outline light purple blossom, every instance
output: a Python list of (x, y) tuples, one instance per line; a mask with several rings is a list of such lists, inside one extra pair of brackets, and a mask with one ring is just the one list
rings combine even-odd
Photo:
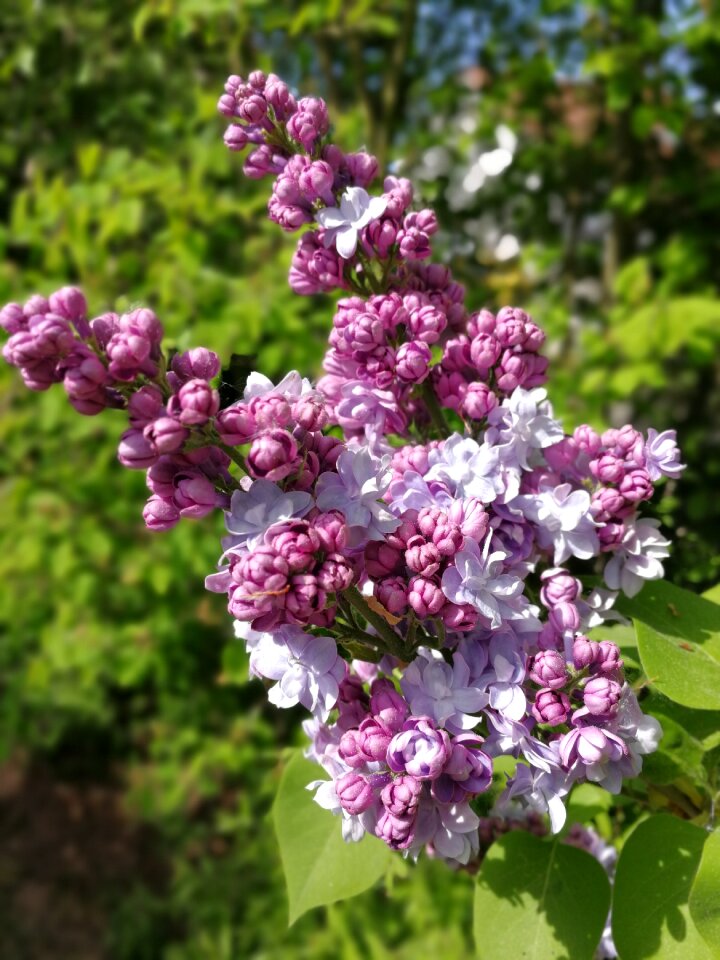
[(510, 396), (499, 406), (490, 411), (488, 418), (491, 427), (487, 433), (486, 439), (493, 443), (511, 447), (520, 465), (525, 469), (531, 469), (529, 458), (533, 452), (545, 448), (561, 441), (564, 435), (561, 425), (553, 418), (551, 404), (546, 400), (547, 392), (542, 387), (529, 390), (517, 387)]
[(287, 708), (299, 703), (325, 721), (339, 696), (339, 685), (345, 674), (345, 663), (338, 654), (335, 641), (330, 636), (314, 636), (304, 633), (299, 627), (285, 625), (269, 633), (264, 633), (250, 655), (251, 668), (256, 674), (278, 682), (268, 691), (268, 699), (278, 707)]
[(571, 556), (586, 560), (599, 553), (599, 543), (596, 531), (596, 525), (590, 514), (591, 497), (587, 491), (574, 489), (567, 482), (551, 489), (547, 489), (537, 494), (518, 497), (515, 502), (523, 511), (525, 515), (538, 525), (538, 540), (541, 546), (554, 548), (554, 565), (561, 564)]
[(276, 385), (266, 376), (258, 372), (252, 372), (248, 377), (244, 391), (243, 398), (244, 402), (249, 403), (253, 398), (273, 395), (283, 396), (292, 401), (314, 390), (308, 378), (304, 378), (296, 371), (291, 371)]
[(600, 784), (611, 793), (619, 793), (624, 771), (617, 765), (628, 756), (629, 751), (623, 739), (609, 730), (592, 725), (575, 728), (562, 737), (559, 744), (559, 753), (562, 764), (570, 772), (576, 774), (581, 773), (589, 780)]
[(276, 484), (263, 478), (253, 482), (247, 490), (237, 490), (232, 493), (230, 509), (226, 514), (226, 526), (231, 536), (223, 538), (223, 546), (225, 550), (242, 546), (246, 546), (251, 549), (261, 541), (265, 532), (274, 524), (293, 518), (304, 517), (314, 505), (310, 494), (300, 491), (284, 491)]
[(519, 487), (519, 473), (504, 463), (502, 450), (487, 443), (479, 444), (472, 438), (454, 434), (445, 441), (441, 450), (431, 452), (431, 467), (425, 475), (425, 481), (440, 481), (447, 484), (457, 497), (475, 498), (484, 503), (489, 503), (502, 496), (506, 502), (515, 496)]
[(345, 516), (349, 530), (349, 546), (361, 547), (369, 540), (382, 540), (399, 526), (400, 520), (394, 517), (381, 501), (392, 479), (388, 457), (376, 458), (365, 448), (347, 449), (337, 460), (337, 473), (324, 473), (319, 477), (316, 487), (317, 506), (323, 511), (338, 510)]
[(527, 701), (521, 685), (525, 677), (525, 657), (520, 651), (518, 642), (510, 632), (502, 631), (491, 636), (489, 651), (489, 668), (482, 674), (477, 683), (488, 690), (490, 707), (512, 720), (519, 721), (526, 715)]
[(343, 193), (339, 207), (326, 207), (316, 212), (315, 219), (324, 230), (323, 242), (326, 247), (335, 246), (339, 255), (344, 259), (350, 259), (356, 252), (359, 232), (371, 222), (380, 218), (386, 209), (387, 201), (386, 197), (370, 197), (364, 188), (357, 186), (350, 186)]
[(473, 729), (480, 719), (475, 715), (489, 702), (483, 685), (471, 681), (469, 666), (461, 654), (454, 653), (452, 667), (447, 664), (439, 651), (421, 647), (416, 658), (405, 670), (401, 683), (403, 694), (410, 704), (413, 714), (429, 716), (441, 726), (455, 733)]
[(680, 452), (676, 442), (676, 430), (667, 430), (659, 433), (651, 427), (648, 431), (644, 452), (646, 461), (645, 468), (653, 482), (659, 480), (663, 475), (677, 480), (686, 466), (679, 462)]
[(635, 596), (640, 590), (646, 580), (654, 580), (663, 578), (664, 570), (661, 560), (668, 556), (670, 541), (664, 538), (659, 529), (660, 523), (657, 519), (640, 518), (635, 520), (626, 520), (625, 531), (621, 543), (605, 566), (604, 573), (605, 584), (612, 590), (621, 590), (629, 597)]
[(493, 629), (498, 629), (504, 619), (511, 619), (518, 616), (518, 607), (508, 602), (521, 596), (523, 589), (523, 580), (511, 574), (502, 573), (503, 561), (508, 555), (503, 551), (490, 552), (491, 534), (487, 537), (482, 551), (476, 542), (468, 540), (463, 549), (456, 554), (453, 566), (446, 569), (442, 577), (442, 589), (447, 598), (458, 605), (469, 604), (489, 620)]
[(519, 764), (516, 769), (514, 777), (508, 781), (508, 785), (496, 804), (495, 813), (509, 815), (512, 811), (514, 802), (539, 813), (547, 813), (550, 819), (552, 832), (557, 835), (563, 827), (566, 819), (566, 810), (563, 798), (568, 794), (572, 781), (570, 777), (558, 767), (546, 770), (534, 768)]

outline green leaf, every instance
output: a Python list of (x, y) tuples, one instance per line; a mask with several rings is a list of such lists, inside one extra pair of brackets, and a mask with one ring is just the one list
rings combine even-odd
[(306, 788), (308, 783), (322, 778), (322, 768), (306, 760), (298, 750), (289, 762), (283, 774), (273, 809), (273, 818), (286, 880), (289, 906), (289, 925), (293, 924), (302, 914), (313, 908), (357, 895), (372, 886), (386, 871), (391, 855), (389, 848), (375, 837), (367, 836), (358, 843), (346, 843), (342, 837), (340, 819), (316, 804), (311, 793)]
[(608, 879), (599, 863), (588, 853), (555, 841), (549, 842), (519, 831), (508, 833), (492, 845), (483, 863), (476, 887), (474, 909), (474, 930), (477, 958), (485, 960), (590, 960), (599, 942), (609, 907), (610, 891)]
[(658, 815), (642, 821), (628, 838), (622, 849), (617, 868), (614, 887), (612, 918), (613, 939), (622, 960), (711, 960), (711, 955), (690, 917), (688, 899), (707, 835), (704, 830), (690, 823), (668, 815)]
[(702, 595), (704, 598), (716, 604), (720, 604), (720, 583), (706, 590)]
[(696, 709), (720, 709), (720, 606), (664, 581), (647, 583), (640, 594), (632, 599), (624, 598), (619, 606), (622, 612), (630, 615), (635, 623), (639, 653), (643, 668), (651, 683), (669, 698), (683, 705)]
[(699, 868), (690, 892), (689, 905), (690, 914), (699, 932), (704, 939), (713, 958), (720, 958), (720, 830), (715, 830), (706, 840), (701, 859)]

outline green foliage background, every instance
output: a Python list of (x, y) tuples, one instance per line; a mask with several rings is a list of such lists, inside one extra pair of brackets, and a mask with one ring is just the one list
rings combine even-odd
[[(226, 75), (259, 66), (282, 74), (305, 93), (322, 93), (330, 103), (337, 139), (350, 150), (362, 143), (416, 183), (421, 197), (436, 205), (444, 225), (438, 248), (466, 284), (474, 307), (516, 303), (529, 309), (549, 332), (552, 400), (567, 420), (677, 428), (689, 471), (655, 507), (677, 542), (667, 573), (678, 584), (700, 590), (720, 580), (720, 299), (720, 23), (709, 2), (662, 0), (463, 2), (452, 0), (125, 0), (5, 1), (1, 9), (0, 294), (3, 302), (70, 281), (82, 283), (95, 312), (146, 302), (158, 311), (174, 344), (256, 355), (256, 367), (274, 377), (290, 367), (317, 372), (333, 304), (291, 295), (285, 279), (294, 242), (264, 219), (268, 184), (243, 180), (240, 159), (225, 150), (215, 104)], [(122, 787), (129, 814), (153, 825), (170, 874), (161, 891), (137, 883), (111, 898), (103, 953), (113, 960), (229, 960), (239, 958), (459, 957), (470, 952), (472, 882), (430, 863), (411, 873), (400, 863), (390, 886), (286, 926), (286, 901), (269, 813), (280, 770), (278, 745), (298, 742), (298, 717), (266, 709), (261, 685), (248, 683), (245, 657), (232, 640), (223, 604), (203, 591), (203, 578), (216, 562), (219, 522), (186, 523), (166, 536), (151, 536), (142, 527), (143, 478), (119, 469), (114, 452), (120, 421), (76, 417), (60, 390), (29, 396), (12, 371), (0, 370), (0, 750), (48, 764), (62, 776), (108, 780)], [(510, 167), (477, 186), (483, 155), (507, 142), (506, 128), (518, 139)], [(520, 254), (505, 258), (501, 239), (517, 238)]]

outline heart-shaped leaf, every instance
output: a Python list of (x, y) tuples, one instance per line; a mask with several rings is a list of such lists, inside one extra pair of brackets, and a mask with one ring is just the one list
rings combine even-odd
[(476, 888), (474, 910), (474, 930), (477, 958), (484, 960), (591, 960), (599, 942), (609, 909), (610, 897), (609, 881), (597, 860), (585, 852), (559, 842), (542, 840), (528, 833), (518, 831), (509, 833), (492, 845), (483, 863)]
[(319, 766), (306, 760), (298, 750), (292, 757), (284, 771), (273, 808), (273, 818), (285, 875), (288, 897), (290, 926), (304, 913), (313, 908), (357, 895), (372, 886), (386, 871), (391, 854), (389, 848), (374, 836), (366, 836), (358, 843), (346, 843), (342, 837), (340, 819), (316, 804), (311, 793), (306, 788), (308, 783), (322, 778), (323, 771)]

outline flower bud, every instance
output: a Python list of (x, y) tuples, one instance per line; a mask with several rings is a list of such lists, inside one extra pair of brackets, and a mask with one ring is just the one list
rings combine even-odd
[(371, 786), (363, 776), (353, 771), (339, 778), (336, 782), (335, 787), (338, 800), (345, 811), (352, 815), (357, 815), (368, 809), (374, 801), (374, 795)]

